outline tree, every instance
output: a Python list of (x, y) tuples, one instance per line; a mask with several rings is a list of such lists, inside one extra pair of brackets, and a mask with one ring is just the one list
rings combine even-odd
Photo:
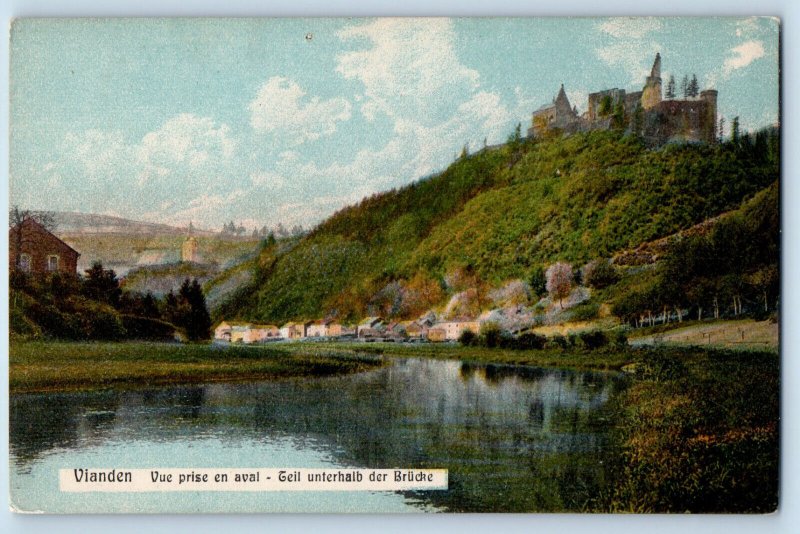
[(558, 299), (560, 307), (563, 310), (563, 298), (568, 297), (572, 289), (573, 275), (573, 270), (570, 264), (562, 262), (557, 262), (549, 267), (546, 272), (546, 288), (552, 300)]
[(85, 277), (82, 289), (83, 294), (88, 298), (97, 301), (109, 304), (115, 307), (119, 305), (122, 292), (115, 271), (111, 269), (104, 269), (101, 262), (95, 261), (91, 268), (85, 271)]
[(693, 74), (691, 79), (688, 85), (687, 91), (688, 97), (697, 97), (699, 93), (699, 86), (697, 78), (695, 74)]
[(725, 119), (724, 117), (720, 117), (719, 122), (718, 137), (721, 142), (724, 138), (724, 133)]
[(619, 275), (615, 267), (608, 260), (594, 260), (583, 267), (582, 278), (584, 285), (597, 289), (602, 289), (616, 283), (619, 279)]
[(665, 96), (667, 100), (673, 100), (675, 97), (676, 84), (675, 80), (674, 75), (670, 75), (669, 80), (667, 84), (667, 87)]
[(462, 148), (461, 154), (460, 155), (460, 159), (465, 159), (468, 157), (469, 153), (468, 143), (465, 143)]
[(530, 275), (529, 282), (531, 289), (536, 296), (540, 297), (546, 293), (547, 279), (545, 275), (545, 268), (541, 265), (536, 265), (533, 269)]
[(738, 143), (740, 140), (740, 136), (739, 117), (735, 116), (732, 121), (731, 130), (731, 141), (734, 143)]
[(684, 75), (684, 76), (681, 83), (681, 90), (684, 98), (688, 98), (689, 96), (689, 80), (688, 75)]
[(521, 123), (518, 123), (515, 127), (514, 133), (510, 134), (507, 140), (507, 144), (514, 146), (518, 145), (521, 141)]
[(167, 297), (167, 307), (171, 307), (172, 323), (185, 329), (188, 339), (195, 341), (210, 338), (211, 319), (201, 287), (196, 278), (191, 281), (187, 278), (181, 286), (177, 298), (170, 292)]

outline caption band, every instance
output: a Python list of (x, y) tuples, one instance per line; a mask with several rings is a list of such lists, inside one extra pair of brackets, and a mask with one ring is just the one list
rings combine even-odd
[(61, 492), (155, 492), (178, 491), (395, 491), (448, 490), (448, 469), (317, 469), (295, 468), (214, 468), (192, 469), (172, 468), (154, 469), (91, 469), (59, 469), (59, 483)]

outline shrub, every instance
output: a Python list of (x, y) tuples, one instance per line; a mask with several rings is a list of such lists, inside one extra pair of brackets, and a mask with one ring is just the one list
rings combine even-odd
[(458, 340), (461, 345), (466, 346), (472, 346), (476, 345), (478, 341), (478, 337), (475, 333), (470, 330), (465, 330), (461, 332)]
[(614, 266), (608, 260), (594, 260), (583, 267), (582, 278), (583, 284), (592, 288), (598, 289), (602, 289), (616, 283), (619, 279), (619, 274)]
[(605, 332), (599, 330), (583, 331), (578, 336), (580, 345), (585, 348), (590, 350), (594, 350), (605, 346), (609, 343), (609, 339)]
[(526, 332), (519, 335), (516, 339), (516, 348), (523, 350), (540, 349), (544, 348), (547, 338), (532, 332)]
[(549, 338), (548, 343), (551, 343), (557, 347), (562, 349), (567, 348), (568, 343), (566, 338), (560, 334), (555, 334)]
[(499, 326), (496, 323), (488, 322), (481, 327), (480, 336), (481, 344), (489, 348), (494, 348), (500, 343), (502, 332)]
[(170, 341), (174, 339), (175, 335), (175, 327), (171, 324), (157, 319), (127, 315), (123, 315), (121, 319), (128, 338), (155, 341)]

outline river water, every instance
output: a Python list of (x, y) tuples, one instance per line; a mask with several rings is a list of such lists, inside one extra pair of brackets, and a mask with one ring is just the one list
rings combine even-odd
[[(15, 506), (23, 510), (57, 512), (304, 512), (579, 511), (586, 508), (608, 483), (608, 460), (613, 454), (607, 432), (612, 419), (607, 402), (620, 381), (615, 374), (570, 371), (519, 366), (474, 365), (453, 361), (422, 359), (396, 359), (386, 367), (360, 374), (315, 379), (207, 384), (118, 391), (13, 395), (10, 400), (11, 495)], [(449, 468), (449, 490), (411, 493), (373, 492), (273, 492), (63, 493), (58, 490), (58, 469), (77, 468), (294, 467)]]

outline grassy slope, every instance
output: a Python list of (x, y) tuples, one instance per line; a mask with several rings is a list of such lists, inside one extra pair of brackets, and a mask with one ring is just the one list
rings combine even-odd
[[(399, 190), (372, 197), (329, 218), (287, 254), (276, 254), (260, 272), (252, 286), (221, 308), (225, 315), (272, 321), (317, 317), (336, 309), (341, 300), (357, 301), (364, 308), (372, 295), (391, 280), (409, 279), (419, 272), (438, 280), (453, 267), (471, 266), (481, 279), (494, 285), (510, 278), (527, 276), (534, 266), (562, 259), (580, 264), (592, 258), (611, 256), (615, 251), (670, 234), (739, 205), (744, 200), (778, 179), (777, 164), (757, 160), (727, 147), (691, 145), (665, 147), (656, 151), (647, 150), (636, 140), (611, 132), (596, 132), (529, 144), (516, 151), (507, 146), (458, 160), (441, 174)], [(342, 315), (358, 315), (351, 308)]]

